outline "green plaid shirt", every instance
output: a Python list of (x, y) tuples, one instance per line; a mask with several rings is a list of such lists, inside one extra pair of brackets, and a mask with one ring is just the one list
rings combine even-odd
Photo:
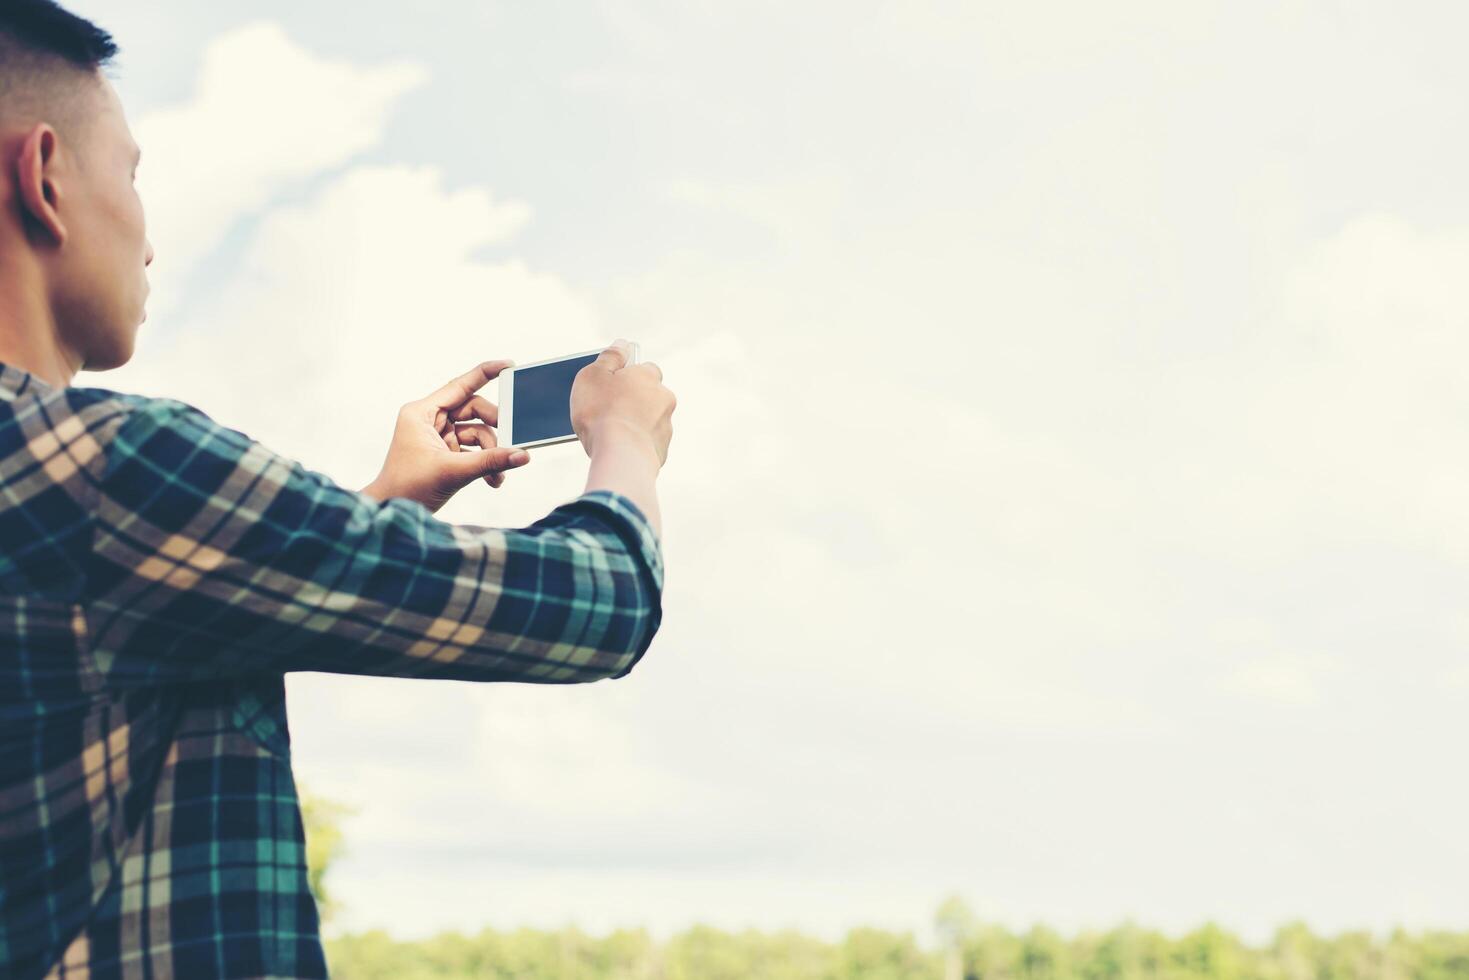
[(646, 650), (661, 621), (662, 553), (645, 515), (626, 497), (606, 490), (586, 493), (519, 530), (449, 524), (411, 500), (380, 501), (342, 487), (181, 402), (82, 387), (59, 389), (12, 365), (0, 364), (0, 939), (0, 978), (319, 978), (327, 975), (304, 858), (303, 827), (291, 770), (283, 675), (295, 670), (484, 681), (574, 683), (625, 676)]

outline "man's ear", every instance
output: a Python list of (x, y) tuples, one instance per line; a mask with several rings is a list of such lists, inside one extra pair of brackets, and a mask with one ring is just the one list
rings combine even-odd
[(18, 195), (23, 221), (28, 230), (47, 235), (59, 246), (65, 243), (67, 232), (58, 212), (61, 189), (56, 177), (57, 134), (51, 126), (42, 122), (36, 124), (25, 137), (17, 163)]

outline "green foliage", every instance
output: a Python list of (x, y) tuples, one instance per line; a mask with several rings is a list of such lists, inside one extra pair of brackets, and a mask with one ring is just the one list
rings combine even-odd
[[(657, 944), (644, 930), (618, 930), (598, 939), (573, 928), (558, 931), (487, 929), (472, 937), (450, 931), (418, 942), (396, 942), (380, 931), (342, 936), (326, 943), (334, 980), (338, 980), (662, 980), (945, 980), (947, 949), (924, 950), (910, 934), (858, 927), (834, 944), (788, 930), (727, 932), (701, 924)], [(1399, 930), (1379, 939), (1366, 932), (1349, 932), (1334, 937), (1316, 936), (1301, 922), (1285, 925), (1268, 944), (1253, 949), (1219, 926), (1210, 923), (1175, 939), (1128, 923), (1106, 932), (1083, 932), (1069, 939), (1039, 924), (1020, 933), (977, 920), (956, 906), (945, 906), (961, 926), (946, 934), (955, 947), (963, 980), (1469, 980), (1469, 933), (1427, 932), (1416, 936)]]
[(340, 828), (341, 818), (354, 812), (349, 806), (309, 794), (298, 786), (299, 796), (306, 840), (306, 852), (308, 871), (308, 884), (316, 900), (322, 922), (330, 921), (337, 911), (337, 905), (326, 884), (325, 877), (333, 861), (341, 855), (345, 844)]
[[(1399, 928), (1381, 939), (1361, 930), (1332, 937), (1314, 935), (1303, 922), (1286, 923), (1263, 947), (1253, 948), (1211, 922), (1176, 939), (1127, 923), (1106, 932), (1083, 932), (1069, 939), (1040, 924), (1020, 933), (977, 919), (963, 899), (953, 895), (942, 902), (933, 919), (940, 948), (924, 951), (910, 934), (858, 927), (834, 944), (792, 930), (727, 932), (697, 925), (659, 944), (643, 929), (621, 929), (599, 938), (576, 929), (499, 931), (487, 928), (473, 937), (450, 931), (422, 941), (396, 941), (379, 929), (325, 941), (333, 980), (770, 980), (1469, 980), (1469, 933), (1434, 931), (1413, 935)], [(338, 822), (349, 808), (302, 794), (311, 884), (325, 919), (336, 907), (326, 891), (324, 877), (343, 846)]]
[(835, 975), (843, 980), (924, 980), (939, 976), (940, 955), (921, 951), (910, 933), (899, 934), (871, 928), (859, 928), (850, 931), (838, 952), (839, 960), (838, 971)]
[(380, 930), (340, 938), (326, 943), (332, 977), (362, 980), (443, 980), (447, 978), (473, 978), (487, 980), (653, 980), (659, 978), (656, 946), (644, 930), (619, 930), (600, 940), (571, 927), (557, 932), (524, 929), (508, 932), (486, 929), (471, 937), (449, 931), (419, 942), (395, 942)]

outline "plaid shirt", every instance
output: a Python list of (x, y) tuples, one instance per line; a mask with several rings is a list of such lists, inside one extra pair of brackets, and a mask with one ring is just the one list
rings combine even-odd
[(662, 553), (645, 515), (626, 497), (608, 490), (585, 493), (521, 530), (449, 524), (405, 498), (379, 502), (287, 459), (183, 402), (82, 387), (59, 389), (12, 365), (0, 364), (0, 904), (0, 976), (90, 978), (326, 977), (315, 903), (308, 889), (302, 821), (292, 775), (282, 674), (295, 670), (485, 681), (575, 683), (625, 676), (645, 652), (661, 621)]

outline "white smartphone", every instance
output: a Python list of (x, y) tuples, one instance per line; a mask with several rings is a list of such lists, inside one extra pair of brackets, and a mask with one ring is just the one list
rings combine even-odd
[[(577, 440), (570, 418), (570, 392), (576, 374), (599, 356), (603, 348), (508, 367), (498, 375), (498, 444), (502, 446), (529, 448)], [(631, 350), (628, 365), (639, 363), (639, 345), (629, 340)]]

